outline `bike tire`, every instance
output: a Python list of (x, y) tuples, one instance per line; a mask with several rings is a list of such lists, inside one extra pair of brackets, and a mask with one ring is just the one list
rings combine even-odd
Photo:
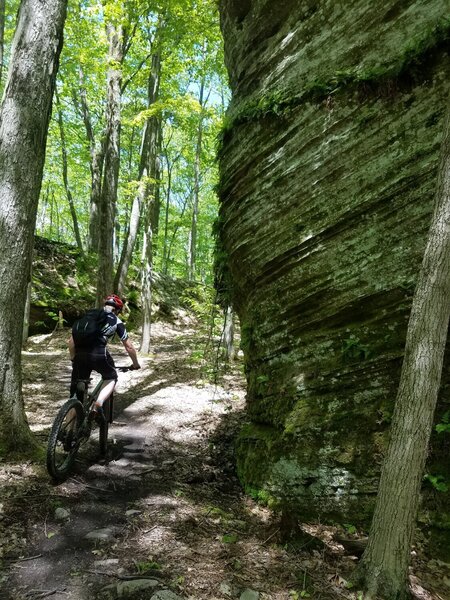
[(103, 457), (107, 454), (108, 442), (108, 434), (110, 419), (111, 410), (110, 409), (110, 401), (109, 399), (103, 403), (103, 410), (104, 418), (99, 424), (99, 441), (100, 453)]
[(47, 469), (51, 477), (57, 481), (62, 481), (66, 479), (72, 469), (75, 458), (79, 448), (79, 437), (80, 430), (84, 417), (84, 412), (82, 404), (75, 398), (71, 398), (61, 407), (56, 416), (50, 433), (47, 448)]

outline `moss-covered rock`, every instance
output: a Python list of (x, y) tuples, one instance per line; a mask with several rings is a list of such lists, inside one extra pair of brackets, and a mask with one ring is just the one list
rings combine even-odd
[(67, 323), (72, 323), (82, 312), (91, 307), (95, 297), (95, 258), (81, 255), (75, 246), (35, 236), (32, 278), (30, 320), (30, 334), (41, 332), (50, 331), (55, 327), (60, 310)]
[[(67, 325), (71, 325), (78, 317), (95, 304), (97, 258), (93, 255), (81, 255), (75, 246), (35, 236), (34, 256), (32, 278), (30, 322), (30, 334), (54, 330), (60, 310)], [(159, 273), (154, 273), (152, 292), (152, 320), (175, 321), (184, 314), (193, 312), (193, 305), (201, 304), (205, 299), (205, 293), (201, 286), (187, 280), (175, 279)], [(124, 296), (127, 306), (125, 317), (129, 329), (140, 327), (141, 317), (140, 311), (141, 303), (138, 268), (131, 266), (129, 276), (129, 285)]]
[[(444, 110), (449, 92), (450, 64), (448, 60), (450, 29), (444, 0), (405, 2), (359, 0), (348, 9), (342, 2), (285, 2), (220, 0), (226, 59), (233, 95), (220, 151), (220, 213), (218, 232), (221, 255), (231, 276), (233, 301), (240, 317), (248, 383), (248, 413), (253, 425), (242, 432), (237, 447), (239, 472), (244, 485), (289, 503), (302, 514), (358, 523), (366, 522), (372, 506), (398, 383), (408, 317), (432, 210)], [(431, 461), (443, 453), (442, 436), (433, 440)], [(446, 407), (445, 381), (439, 411)]]

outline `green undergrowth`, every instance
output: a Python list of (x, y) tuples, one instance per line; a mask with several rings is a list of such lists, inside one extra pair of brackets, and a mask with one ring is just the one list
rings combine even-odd
[(365, 70), (361, 69), (358, 65), (339, 70), (327, 79), (318, 79), (310, 81), (298, 92), (293, 94), (291, 90), (275, 90), (258, 98), (247, 101), (239, 112), (231, 118), (225, 119), (223, 127), (218, 139), (219, 144), (218, 153), (220, 154), (233, 128), (244, 123), (261, 119), (268, 116), (282, 116), (290, 110), (307, 102), (320, 102), (341, 91), (359, 91), (367, 95), (371, 94), (390, 93), (403, 82), (418, 82), (429, 76), (429, 70), (425, 66), (441, 52), (449, 49), (450, 43), (450, 19), (442, 18), (419, 38), (410, 42), (400, 53), (397, 60), (389, 64), (380, 63)]
[(94, 279), (96, 260), (94, 256), (80, 254), (78, 249), (71, 245), (37, 237), (35, 243), (32, 276), (32, 285), (31, 300), (33, 305), (44, 309), (59, 309), (71, 315), (76, 314), (89, 307), (92, 303), (92, 299), (95, 295)]

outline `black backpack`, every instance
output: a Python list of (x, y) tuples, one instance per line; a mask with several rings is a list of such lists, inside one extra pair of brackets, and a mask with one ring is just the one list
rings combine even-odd
[(85, 315), (75, 322), (72, 328), (72, 336), (77, 347), (91, 348), (104, 343), (104, 331), (109, 325), (107, 315), (109, 314), (103, 309), (90, 309)]

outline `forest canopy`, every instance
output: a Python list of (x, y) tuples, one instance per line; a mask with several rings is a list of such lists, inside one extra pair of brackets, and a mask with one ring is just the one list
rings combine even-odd
[[(80, 245), (84, 250), (93, 248), (89, 233), (95, 161), (105, 137), (107, 110), (107, 76), (113, 60), (109, 51), (108, 26), (123, 29), (123, 57), (120, 62), (120, 162), (114, 232), (114, 264), (118, 263), (127, 233), (132, 207), (142, 176), (139, 172), (143, 128), (149, 119), (157, 119), (160, 132), (157, 152), (159, 165), (156, 181), (159, 188), (158, 222), (155, 226), (154, 269), (178, 277), (196, 277), (210, 284), (213, 245), (210, 231), (217, 214), (215, 187), (218, 175), (215, 160), (216, 140), (229, 95), (227, 84), (217, 9), (214, 2), (175, 0), (151, 3), (135, 0), (121, 3), (84, 0), (69, 4), (47, 145), (47, 151), (35, 233), (51, 239)], [(7, 3), (5, 18), (4, 64), (7, 68), (19, 2)], [(160, 56), (160, 76), (158, 97), (148, 101), (149, 78), (155, 53)], [(136, 248), (142, 247), (143, 227), (142, 221)], [(7, 69), (3, 68), (1, 86), (3, 92)]]

